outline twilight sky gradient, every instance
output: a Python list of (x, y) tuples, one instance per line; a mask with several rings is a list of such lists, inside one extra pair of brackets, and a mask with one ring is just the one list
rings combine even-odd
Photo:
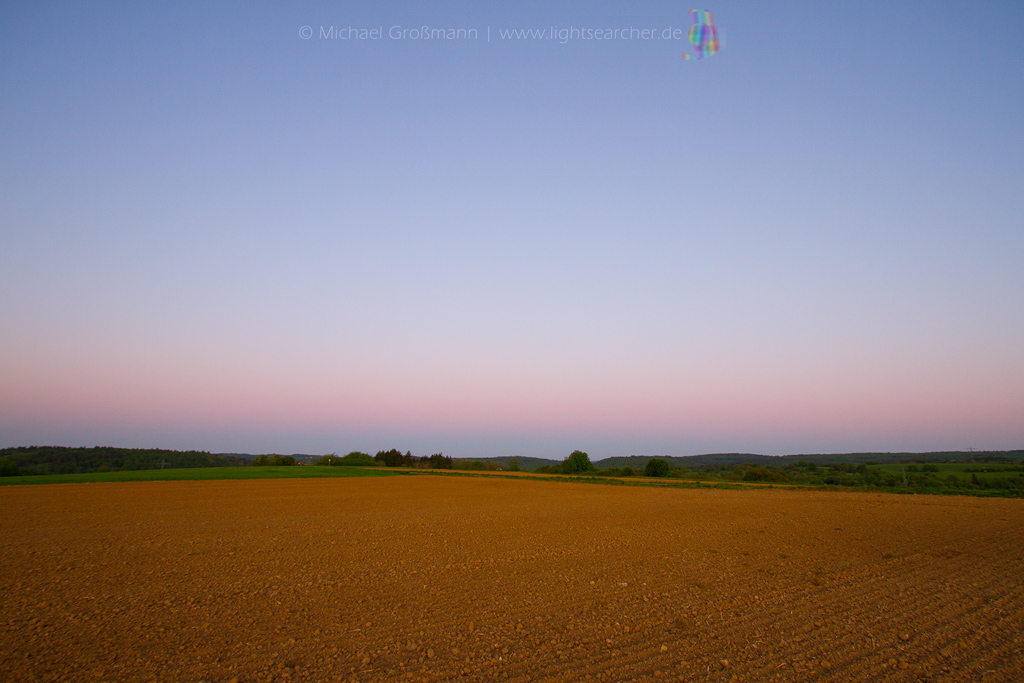
[[(580, 447), (593, 457), (738, 451), (768, 453), (1024, 448), (1024, 3), (720, 3), (708, 5), (725, 38), (722, 52), (704, 61), (681, 61), (687, 40), (501, 40), (499, 30), (561, 27), (687, 29), (689, 4), (546, 2), (129, 3), (5, 4), (0, 11), (0, 446), (39, 444), (129, 446), (252, 452), (324, 452), (392, 448), (470, 456), (525, 455), (561, 458)], [(389, 28), (477, 28), (477, 41), (392, 40)], [(384, 28), (381, 40), (321, 40), (320, 27)]]

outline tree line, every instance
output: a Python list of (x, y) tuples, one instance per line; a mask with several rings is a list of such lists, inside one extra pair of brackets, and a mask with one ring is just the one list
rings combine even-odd
[(162, 449), (134, 449), (110, 447), (95, 447), (27, 446), (0, 449), (0, 476), (56, 474), (71, 474), (128, 470), (170, 469), (204, 467), (242, 466), (247, 464), (245, 459), (232, 455), (195, 451), (178, 451)]
[(374, 466), (391, 467), (401, 467), (427, 469), (453, 469), (453, 459), (441, 453), (437, 453), (427, 456), (413, 456), (410, 450), (403, 454), (399, 449), (379, 450), (374, 456), (358, 451), (351, 452), (344, 456), (340, 457), (335, 454), (325, 455), (316, 462), (317, 466), (353, 466), (370, 467)]

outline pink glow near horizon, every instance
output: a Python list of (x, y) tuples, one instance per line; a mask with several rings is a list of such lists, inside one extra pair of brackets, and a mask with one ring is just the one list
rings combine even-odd
[(988, 436), (993, 445), (1013, 446), (1013, 417), (1024, 413), (1024, 391), (990, 376), (985, 384), (963, 377), (934, 382), (927, 377), (819, 377), (796, 371), (727, 377), (695, 376), (677, 382), (610, 373), (598, 378), (566, 374), (556, 378), (499, 376), (448, 378), (425, 372), (418, 377), (387, 377), (381, 372), (308, 374), (221, 372), (115, 372), (107, 365), (88, 372), (51, 372), (44, 381), (39, 372), (9, 373), (0, 403), (8, 429), (15, 425), (44, 425), (58, 413), (65, 424), (133, 423), (157, 428), (260, 429), (270, 426), (290, 430), (412, 430), (479, 433), (584, 433), (625, 436), (639, 434), (684, 440), (688, 435), (761, 437), (768, 443), (800, 433), (821, 441), (831, 437), (854, 448), (860, 437), (975, 434)]

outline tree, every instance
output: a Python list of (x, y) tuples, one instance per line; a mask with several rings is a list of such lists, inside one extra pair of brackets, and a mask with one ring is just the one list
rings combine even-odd
[(587, 453), (577, 450), (572, 452), (568, 458), (561, 463), (561, 472), (564, 474), (593, 471), (597, 468), (592, 464)]
[(13, 461), (6, 457), (0, 457), (0, 476), (19, 476), (20, 471), (17, 465)]
[(404, 456), (398, 449), (392, 449), (388, 451), (378, 451), (374, 457), (374, 459), (388, 467), (402, 467), (404, 460)]
[(451, 470), (453, 465), (452, 458), (448, 456), (444, 456), (443, 453), (436, 453), (429, 456), (429, 464), (431, 469), (447, 469)]
[(252, 466), (268, 466), (268, 459), (266, 455), (262, 454), (253, 459)]
[(670, 467), (668, 462), (661, 458), (652, 458), (646, 463), (644, 472), (647, 477), (666, 477), (669, 475)]
[(509, 461), (508, 470), (511, 471), (516, 472), (520, 471), (519, 461), (518, 457), (514, 457)]

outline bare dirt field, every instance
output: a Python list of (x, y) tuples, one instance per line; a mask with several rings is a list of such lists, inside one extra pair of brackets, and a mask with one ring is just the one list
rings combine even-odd
[(388, 478), (153, 482), (1, 487), (0, 492), (0, 679), (7, 681), (365, 681), (394, 679), (485, 681), (773, 680), (1024, 681), (1024, 500), (777, 490), (685, 490), (578, 484), (546, 480), (426, 476)]

